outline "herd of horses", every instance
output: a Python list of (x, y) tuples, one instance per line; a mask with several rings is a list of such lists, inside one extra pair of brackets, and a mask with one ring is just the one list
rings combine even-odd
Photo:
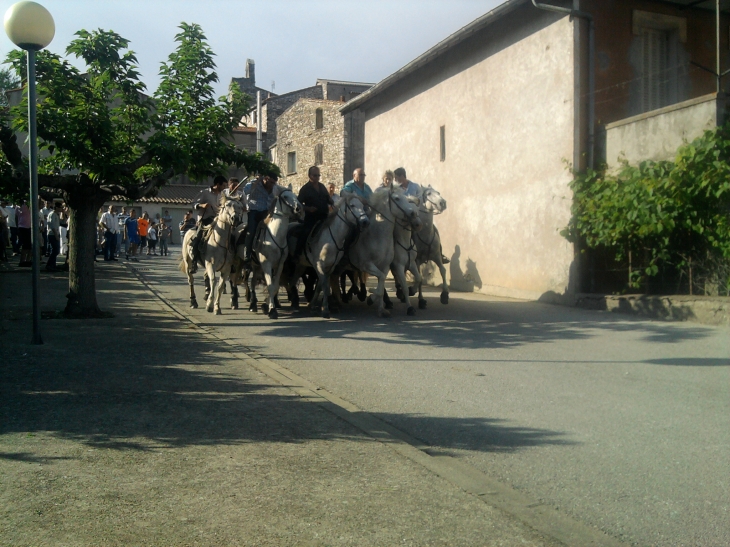
[[(269, 213), (257, 230), (250, 267), (244, 266), (245, 209), (240, 200), (224, 196), (218, 213), (211, 227), (201, 256), (205, 267), (207, 311), (222, 314), (220, 302), (226, 283), (231, 282), (231, 308), (238, 308), (238, 285), (244, 282), (250, 311), (259, 311), (255, 288), (260, 282), (266, 286), (267, 297), (261, 308), (271, 319), (278, 318), (278, 295), (280, 287), (285, 287), (292, 308), (299, 308), (299, 280), (304, 281), (304, 294), (312, 310), (321, 310), (322, 317), (329, 318), (339, 304), (354, 296), (376, 306), (379, 317), (389, 317), (392, 305), (385, 289), (386, 275), (391, 271), (396, 282), (398, 298), (406, 304), (408, 316), (416, 314), (410, 298), (418, 293), (418, 307), (425, 310), (427, 301), (423, 298), (421, 266), (431, 260), (439, 268), (442, 278), (441, 303), (447, 304), (449, 297), (439, 235), (432, 218), (446, 210), (446, 202), (433, 187), (423, 188), (420, 197), (408, 196), (396, 185), (376, 189), (367, 200), (349, 192), (337, 200), (333, 212), (310, 233), (300, 257), (293, 256), (297, 237), (306, 237), (298, 227), (304, 216), (304, 208), (290, 188), (275, 186)], [(179, 269), (188, 276), (191, 308), (198, 308), (194, 288), (194, 265), (191, 245), (195, 230), (189, 230), (184, 238)], [(377, 286), (369, 297), (365, 286), (368, 276), (377, 278)], [(350, 291), (345, 292), (345, 275), (354, 282)], [(406, 272), (411, 272), (415, 285), (407, 287)]]

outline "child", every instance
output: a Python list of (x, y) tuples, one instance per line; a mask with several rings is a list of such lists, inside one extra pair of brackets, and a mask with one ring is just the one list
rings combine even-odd
[(153, 255), (157, 256), (156, 250), (157, 238), (157, 233), (155, 221), (151, 221), (150, 226), (148, 230), (147, 241), (147, 256)]
[(170, 240), (172, 231), (168, 226), (164, 220), (160, 224), (158, 236), (160, 244), (160, 256), (168, 256), (168, 241)]

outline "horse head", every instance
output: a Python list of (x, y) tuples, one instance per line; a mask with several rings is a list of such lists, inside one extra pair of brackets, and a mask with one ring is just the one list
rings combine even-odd
[(365, 205), (361, 199), (355, 193), (347, 193), (343, 200), (342, 206), (346, 208), (345, 212), (346, 216), (352, 216), (353, 221), (357, 223), (358, 229), (362, 231), (368, 228), (370, 224), (370, 219), (367, 213)]
[(278, 195), (279, 202), (282, 206), (282, 209), (286, 208), (289, 212), (284, 212), (292, 219), (299, 220), (303, 220), (304, 216), (304, 209), (303, 207), (291, 189), (286, 188), (282, 188)]
[(418, 215), (418, 206), (416, 202), (412, 201), (399, 189), (391, 189), (389, 195), (389, 206), (391, 211), (395, 217), (409, 224), (415, 231), (421, 228), (422, 223)]
[(446, 209), (447, 205), (446, 201), (437, 190), (433, 189), (430, 185), (422, 191), (422, 206), (425, 211), (434, 214), (440, 214)]

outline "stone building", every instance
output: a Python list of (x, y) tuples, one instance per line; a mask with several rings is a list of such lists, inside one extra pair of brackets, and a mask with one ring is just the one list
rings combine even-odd
[(300, 99), (314, 99), (345, 102), (355, 97), (370, 88), (372, 84), (367, 83), (322, 79), (317, 79), (315, 85), (305, 88), (278, 95), (258, 87), (255, 84), (255, 66), (253, 60), (248, 59), (246, 67), (246, 78), (232, 78), (232, 83), (239, 85), (242, 91), (250, 95), (252, 99), (252, 109), (242, 122), (246, 127), (253, 128), (258, 127), (259, 122), (256, 118), (256, 92), (261, 91), (262, 100), (261, 123), (261, 128), (265, 135), (263, 139), (263, 150), (273, 161), (275, 157), (270, 149), (278, 142), (278, 118), (295, 103)]
[(720, 121), (723, 107), (720, 79), (711, 74), (717, 62), (720, 74), (729, 67), (727, 8), (716, 21), (713, 2), (690, 0), (556, 0), (534, 3), (529, 0), (508, 0), (439, 43), (341, 108), (343, 115), (358, 110), (364, 115), (365, 168), (371, 175), (403, 165), (412, 181), (436, 187), (448, 202), (450, 208), (437, 220), (446, 255), (451, 257), (450, 272), (452, 285), (499, 295), (534, 298), (550, 293), (592, 291), (594, 270), (559, 233), (570, 219), (572, 172), (565, 166), (566, 160), (578, 169), (614, 161), (621, 152), (634, 161), (644, 158), (667, 158), (684, 139), (691, 140)]
[(363, 165), (362, 115), (358, 112), (341, 115), (339, 110), (343, 103), (339, 101), (319, 99), (300, 98), (277, 118), (278, 141), (271, 149), (273, 161), (280, 167), (284, 184), (291, 184), (296, 191), (308, 180), (307, 173), (309, 167), (315, 165), (320, 168), (322, 176), (321, 182), (325, 184), (332, 182), (339, 188), (349, 179), (354, 168)]

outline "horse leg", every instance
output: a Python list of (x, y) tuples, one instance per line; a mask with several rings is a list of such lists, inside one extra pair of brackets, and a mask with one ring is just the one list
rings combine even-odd
[(245, 287), (245, 297), (247, 302), (251, 302), (251, 290), (249, 286), (250, 270), (246, 270), (244, 274), (244, 278), (243, 282)]
[[(399, 283), (401, 287), (406, 288), (406, 284), (404, 268), (400, 265), (396, 265), (392, 270), (396, 278), (396, 281)], [(416, 311), (414, 307), (411, 305), (410, 298), (409, 294), (407, 290), (403, 290), (403, 299), (407, 306), (407, 315), (411, 316), (415, 315)]]
[(206, 271), (204, 275), (204, 280), (205, 292), (204, 296), (206, 301), (209, 299), (211, 291), (211, 280), (206, 267)]
[(367, 288), (366, 284), (367, 280), (367, 272), (358, 272), (358, 279), (360, 284), (360, 288), (357, 294), (358, 300), (361, 302), (365, 301), (367, 297)]
[(427, 305), (427, 301), (423, 297), (422, 293), (423, 277), (420, 272), (420, 265), (416, 264), (415, 268), (418, 273), (417, 283), (418, 297), (418, 305), (419, 309), (426, 309)]
[(235, 281), (230, 281), (231, 287), (231, 309), (238, 309), (239, 305), (238, 300), (239, 302), (239, 293), (238, 288), (234, 282)]
[(318, 287), (317, 292), (322, 292), (322, 317), (328, 319), (331, 317), (329, 303), (329, 277), (325, 275), (318, 272)]
[(441, 257), (439, 256), (436, 262), (441, 274), (442, 278), (442, 291), (440, 297), (440, 302), (443, 304), (449, 304), (449, 293), (448, 286), (446, 282), (446, 269), (441, 261)]
[(193, 275), (190, 270), (188, 267), (187, 274), (189, 284), (190, 294), (190, 302), (191, 308), (198, 308), (198, 304), (195, 293), (194, 288), (194, 280)]
[(207, 295), (206, 302), (206, 311), (210, 313), (214, 311), (215, 292), (216, 284), (216, 279), (212, 264), (207, 262), (205, 266), (206, 273), (205, 275)]
[(249, 303), (250, 301), (249, 310), (254, 313), (257, 313), (258, 311), (257, 299), (255, 290), (256, 288), (256, 275), (254, 272), (250, 272), (249, 278), (250, 288), (247, 284), (248, 293), (250, 296)]
[(220, 306), (220, 302), (228, 281), (229, 274), (224, 273), (225, 271), (225, 267), (221, 272), (220, 277), (215, 285), (214, 311), (216, 315), (222, 315), (222, 311)]

